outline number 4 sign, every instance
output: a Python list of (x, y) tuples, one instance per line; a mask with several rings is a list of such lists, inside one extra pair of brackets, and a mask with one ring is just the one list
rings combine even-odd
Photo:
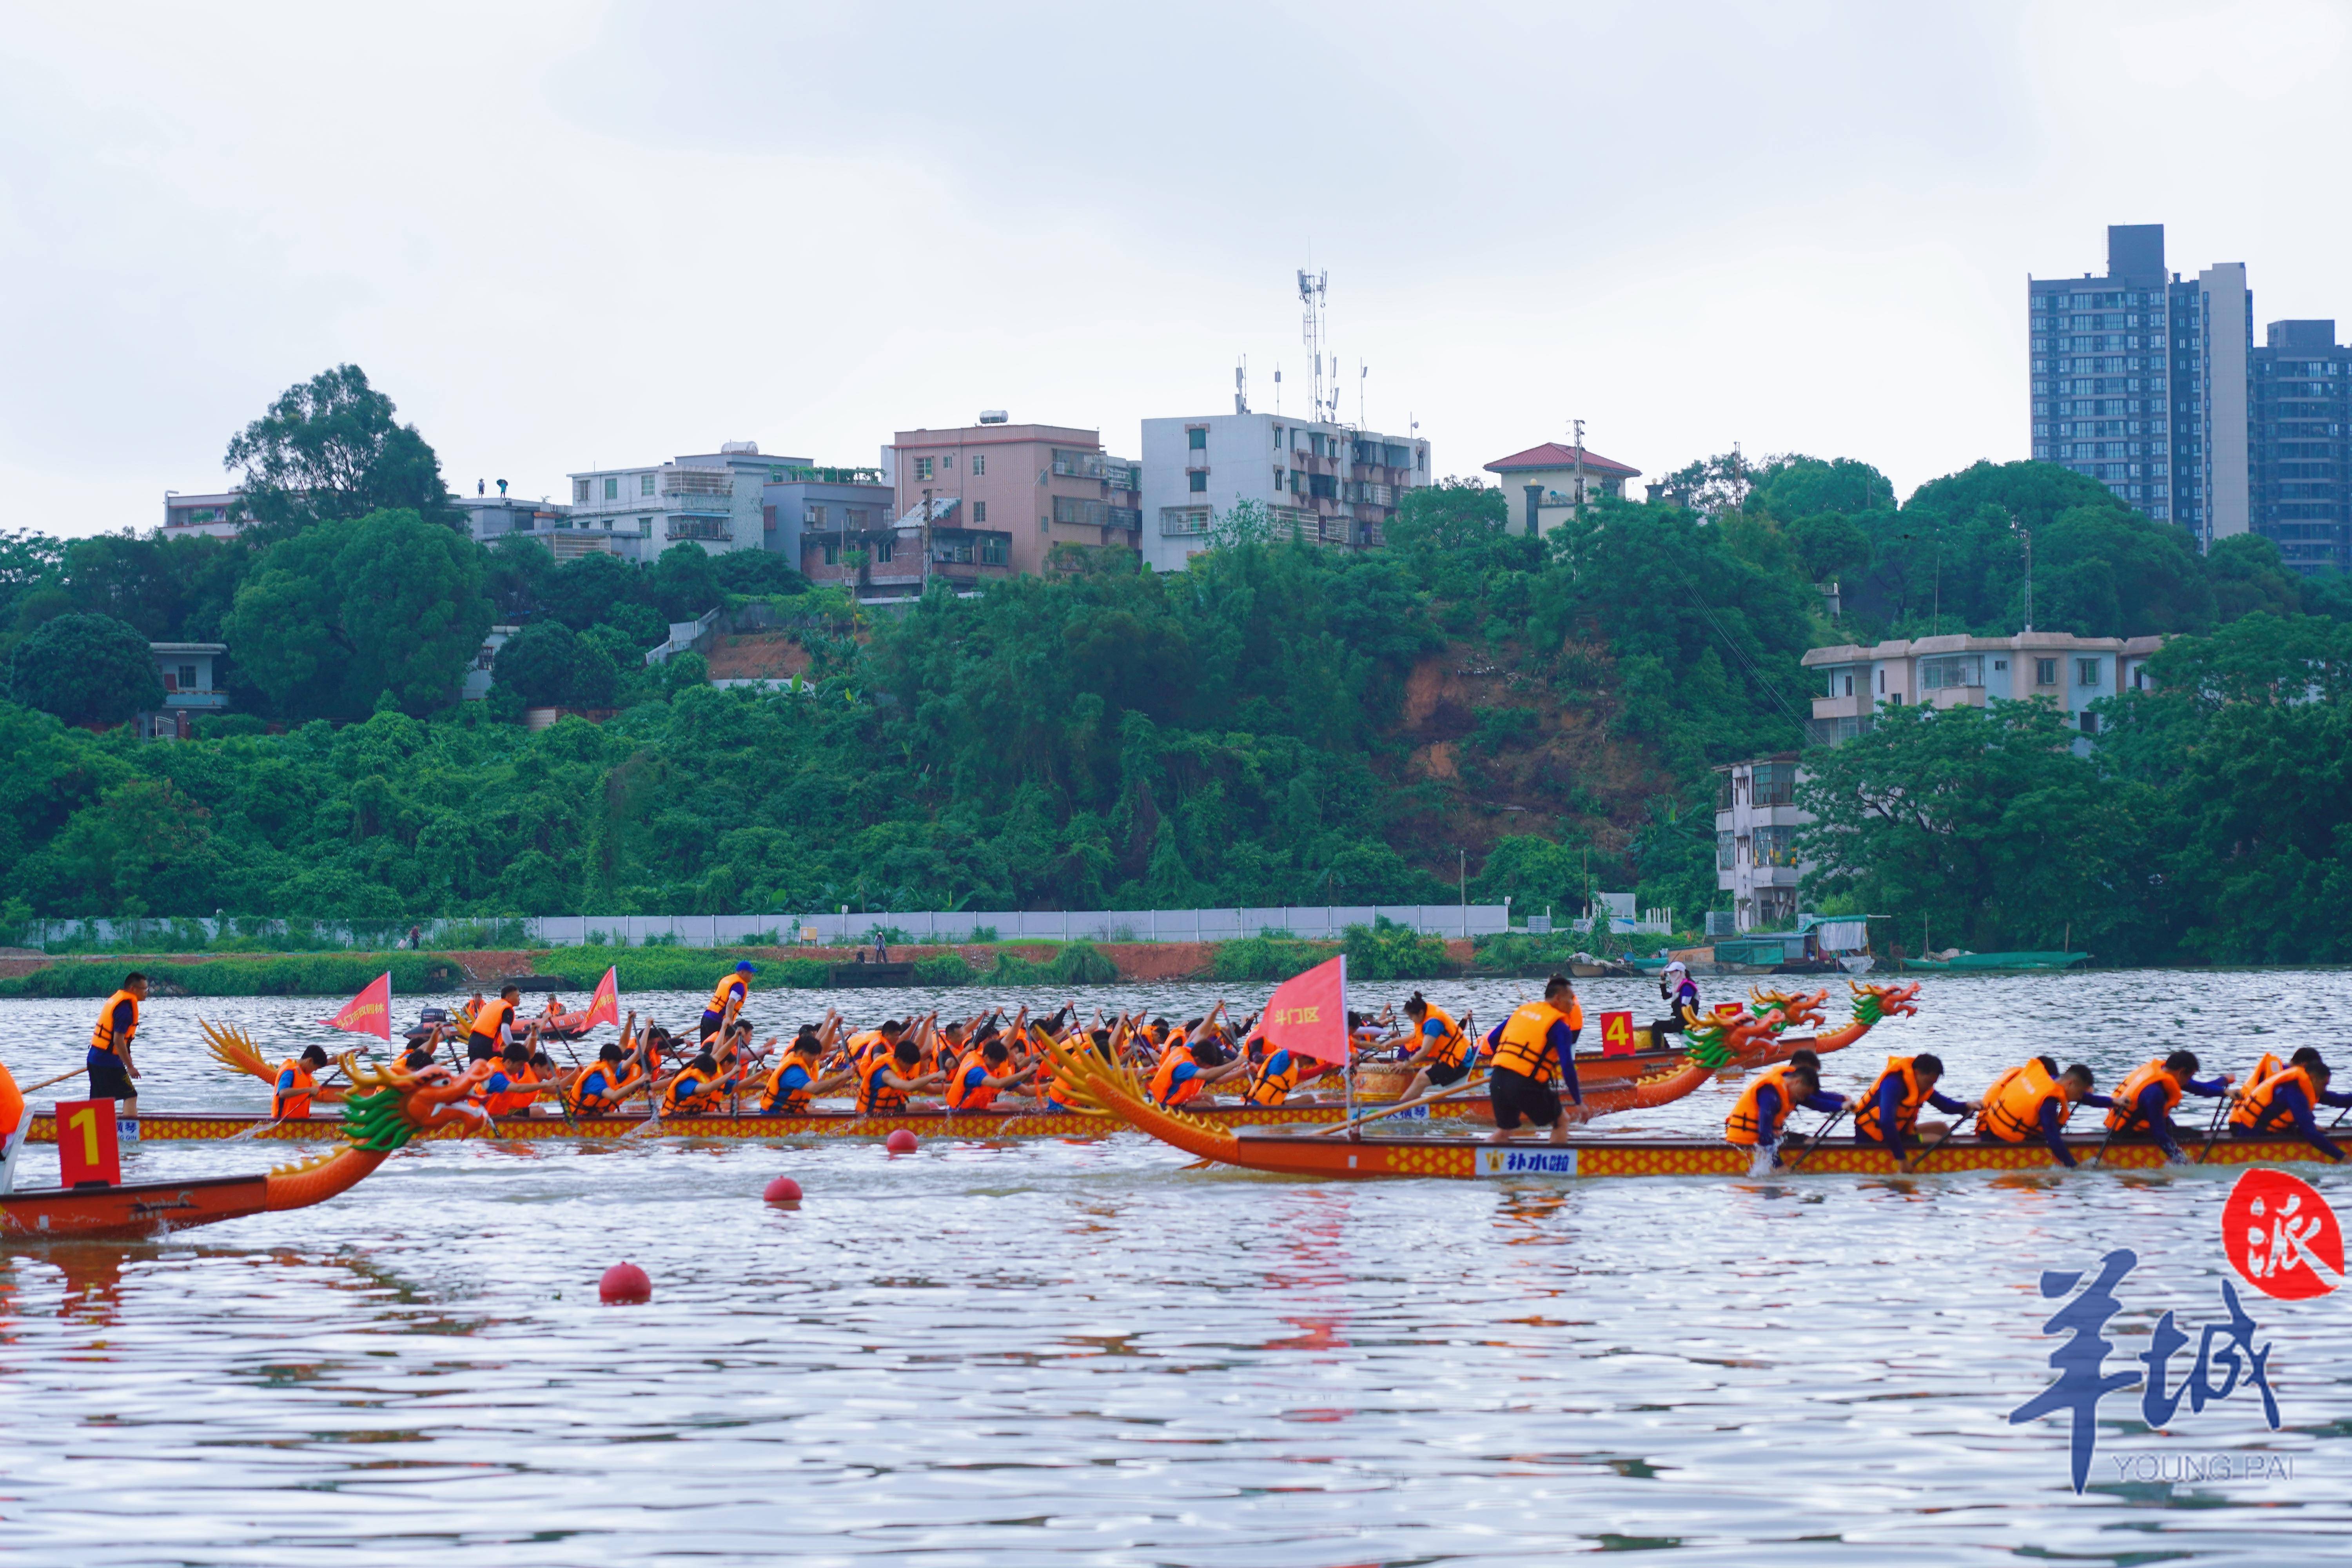
[(1601, 1014), (1601, 1036), (1603, 1056), (1612, 1057), (1632, 1054), (1637, 1049), (1631, 1011), (1611, 1011)]
[(56, 1103), (54, 1108), (60, 1159), (60, 1184), (67, 1187), (121, 1184), (121, 1179), (116, 1121), (117, 1103), (110, 1099)]

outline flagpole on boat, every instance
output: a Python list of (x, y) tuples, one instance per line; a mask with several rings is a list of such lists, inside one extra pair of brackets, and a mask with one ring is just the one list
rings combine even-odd
[(1353, 1093), (1353, 1058), (1355, 1050), (1350, 1016), (1348, 1008), (1347, 976), (1344, 952), (1339, 957), (1339, 1010), (1343, 1031), (1343, 1083), (1345, 1098), (1346, 1119), (1351, 1122), (1355, 1120), (1355, 1104)]

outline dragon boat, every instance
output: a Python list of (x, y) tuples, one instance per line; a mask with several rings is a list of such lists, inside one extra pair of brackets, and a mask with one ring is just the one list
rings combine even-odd
[[(370, 1067), (353, 1053), (340, 1058), (353, 1085), (344, 1118), (328, 1124), (318, 1136), (341, 1135), (348, 1146), (307, 1161), (251, 1175), (17, 1191), (0, 1196), (0, 1237), (11, 1241), (139, 1237), (256, 1214), (299, 1209), (327, 1201), (352, 1188), (416, 1136), (479, 1121), (478, 1110), (462, 1101), (473, 1084), (446, 1073), (421, 1075)], [(53, 1118), (36, 1115), (27, 1141), (38, 1136), (41, 1125)]]

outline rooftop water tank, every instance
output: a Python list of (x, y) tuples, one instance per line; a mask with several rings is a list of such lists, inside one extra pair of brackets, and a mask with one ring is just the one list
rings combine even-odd
[(755, 440), (724, 441), (719, 448), (721, 456), (759, 456), (759, 448)]
[(979, 416), (979, 423), (982, 425), (1001, 425), (1008, 423), (1009, 417), (1007, 411), (997, 409), (995, 410), (982, 410)]

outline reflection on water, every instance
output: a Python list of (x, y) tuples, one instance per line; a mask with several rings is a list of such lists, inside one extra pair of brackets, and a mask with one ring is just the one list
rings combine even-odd
[[(2168, 1309), (2192, 1324), (2212, 1316), (2224, 1173), (1700, 1182), (1307, 1184), (1207, 1169), (1129, 1136), (929, 1146), (898, 1160), (871, 1146), (423, 1145), (333, 1204), (130, 1247), (81, 1245), (0, 1253), (0, 1549), (34, 1563), (294, 1563), (424, 1552), (461, 1565), (929, 1556), (964, 1563), (1530, 1563), (1595, 1546), (1721, 1562), (2315, 1561), (2343, 1553), (2352, 1458), (2352, 1338), (2344, 1301), (2254, 1302), (2287, 1425), (2273, 1434), (2238, 1399), (2146, 1432), (2135, 1394), (2109, 1398), (2089, 1494), (2071, 1494), (2062, 1421), (2010, 1428), (2005, 1415), (2050, 1379), (2035, 1276), (2128, 1244), (2143, 1256), (2109, 1331), (2121, 1371)], [(1840, 1085), (1867, 1076), (1891, 1049), (1937, 1049), (1964, 1087), (2036, 1047), (2115, 1071), (2179, 1042), (2242, 1064), (2258, 1043), (2302, 1043), (2352, 1004), (2352, 980), (2332, 973), (2017, 977), (1931, 981), (1922, 1014), (1829, 1063)], [(150, 1008), (148, 1105), (241, 1108), (261, 1097), (205, 1063), (186, 1001)], [(82, 1005), (5, 1004), (12, 1068), (37, 1078), (88, 1031)], [(2139, 1480), (2112, 1462), (2186, 1453), (2286, 1456), (2293, 1479)], [(226, 1174), (285, 1158), (250, 1146), (147, 1144), (126, 1156), (134, 1176)], [(315, 1001), (206, 1003), (273, 1047), (317, 1037)], [(600, 1308), (595, 1278), (624, 1257), (653, 1274), (651, 1306)], [(1735, 1090), (1717, 1084), (1645, 1120), (1687, 1130), (1718, 1125)], [(808, 1190), (799, 1210), (765, 1208), (759, 1189), (787, 1170)], [(1138, 989), (1169, 1012), (1215, 1000), (1205, 986)], [(764, 1026), (822, 1006), (796, 994), (761, 997)], [(1587, 1010), (1640, 1002), (1645, 987), (1596, 983)], [(1487, 1015), (1513, 986), (1459, 987)], [(2322, 1191), (2352, 1206), (2352, 1177), (2320, 1173)], [(33, 1150), (24, 1174), (50, 1180), (52, 1152)], [(680, 1024), (699, 995), (659, 1000)]]

